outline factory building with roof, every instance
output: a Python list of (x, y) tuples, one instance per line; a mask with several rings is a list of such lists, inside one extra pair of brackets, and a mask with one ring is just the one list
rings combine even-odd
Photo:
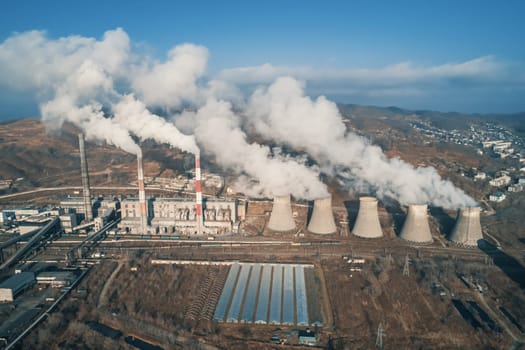
[(24, 290), (34, 285), (35, 281), (35, 274), (31, 272), (22, 272), (14, 275), (9, 278), (0, 284), (0, 302), (10, 302), (14, 301), (15, 297), (19, 294)]

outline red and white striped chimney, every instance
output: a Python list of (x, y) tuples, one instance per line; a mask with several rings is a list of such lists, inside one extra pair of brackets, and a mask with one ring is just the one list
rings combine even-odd
[(202, 203), (201, 180), (201, 174), (200, 155), (200, 151), (195, 154), (195, 181), (196, 203), (196, 216), (197, 230), (198, 234), (202, 234), (203, 226), (203, 214)]
[(147, 223), (148, 225), (147, 214), (148, 216), (147, 209), (145, 192), (144, 177), (142, 159), (142, 151), (139, 149), (137, 156), (138, 179), (139, 193), (139, 201), (140, 215), (142, 234), (145, 234), (147, 230)]

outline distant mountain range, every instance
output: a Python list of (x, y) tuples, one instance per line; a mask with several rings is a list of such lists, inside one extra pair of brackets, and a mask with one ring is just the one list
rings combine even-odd
[(396, 107), (385, 107), (365, 106), (349, 104), (338, 104), (342, 114), (347, 117), (353, 116), (359, 118), (387, 118), (391, 120), (406, 120), (406, 117), (415, 116), (425, 121), (429, 121), (435, 126), (447, 130), (456, 129), (460, 130), (468, 128), (472, 123), (483, 122), (492, 122), (506, 126), (512, 129), (518, 134), (525, 136), (525, 112), (509, 114), (472, 114), (453, 112), (442, 112), (423, 110), (409, 110)]

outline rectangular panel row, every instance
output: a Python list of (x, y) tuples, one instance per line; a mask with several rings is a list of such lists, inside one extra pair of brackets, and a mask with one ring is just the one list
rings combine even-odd
[(271, 280), (272, 266), (268, 265), (264, 265), (261, 277), (258, 300), (257, 305), (257, 309), (255, 319), (255, 323), (260, 323), (267, 324), (269, 298), (271, 285)]
[(251, 266), (252, 265), (243, 264), (241, 270), (234, 292), (233, 297), (226, 321), (229, 322), (237, 322), (239, 317), (240, 311), (242, 304), (246, 285)]
[(235, 264), (230, 267), (229, 275), (228, 275), (216, 308), (213, 319), (219, 321), (224, 321), (226, 314), (227, 309), (230, 302), (231, 296), (237, 280), (237, 276), (240, 269), (240, 264)]
[(261, 269), (261, 265), (258, 264), (253, 266), (248, 284), (247, 294), (246, 295), (242, 314), (241, 321), (245, 323), (252, 323), (254, 315), (257, 299), (257, 293), (259, 286), (260, 273)]

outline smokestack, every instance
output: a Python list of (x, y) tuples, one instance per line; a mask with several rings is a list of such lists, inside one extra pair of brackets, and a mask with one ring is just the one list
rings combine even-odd
[(203, 220), (202, 200), (201, 183), (201, 173), (200, 156), (200, 152), (196, 152), (195, 157), (195, 181), (196, 203), (196, 213), (197, 231), (199, 235), (202, 234), (203, 228), (204, 227)]
[(337, 231), (332, 210), (332, 197), (328, 195), (328, 197), (316, 199), (314, 202), (313, 212), (308, 227), (308, 231), (315, 234), (331, 234)]
[(408, 209), (408, 213), (400, 235), (400, 238), (413, 243), (421, 244), (425, 244), (432, 243), (433, 239), (432, 238), (428, 221), (427, 208), (427, 204), (421, 204), (419, 205), (410, 205)]
[(476, 248), (478, 245), (478, 241), (483, 239), (480, 221), (480, 213), (481, 209), (478, 207), (464, 207), (459, 210), (456, 224), (449, 236), (449, 240), (458, 245), (470, 248)]
[(146, 233), (147, 229), (148, 221), (148, 217), (146, 199), (145, 192), (144, 177), (142, 159), (142, 151), (139, 149), (137, 156), (138, 179), (139, 193), (139, 198), (140, 216), (142, 233)]
[(360, 202), (359, 209), (356, 221), (352, 231), (352, 233), (356, 236), (364, 238), (378, 238), (384, 236), (380, 224), (378, 214), (378, 200), (373, 197), (360, 197)]
[(287, 232), (295, 230), (295, 222), (293, 218), (292, 211), (290, 194), (282, 196), (275, 196), (273, 202), (273, 206), (269, 221), (267, 227), (271, 230), (277, 232)]
[(90, 188), (87, 159), (86, 155), (84, 139), (84, 135), (82, 133), (78, 134), (79, 142), (79, 146), (81, 165), (81, 173), (83, 192), (83, 200), (85, 215), (85, 221), (89, 222), (93, 220), (92, 210)]

